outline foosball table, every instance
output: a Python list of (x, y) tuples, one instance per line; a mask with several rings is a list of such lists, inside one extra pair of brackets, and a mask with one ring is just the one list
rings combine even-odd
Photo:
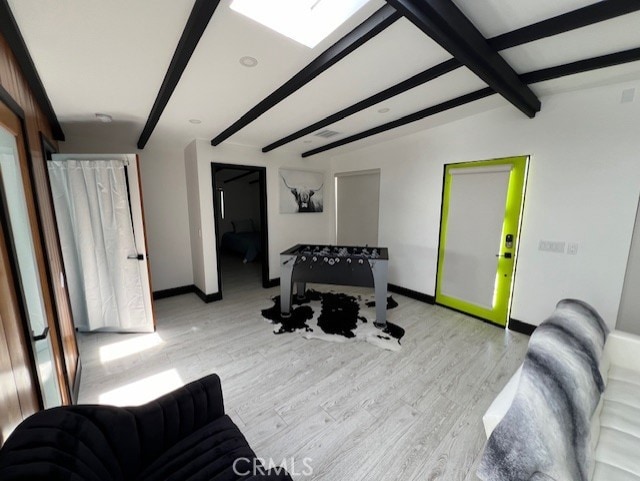
[(281, 267), (281, 315), (287, 318), (291, 313), (291, 306), (293, 287), (295, 282), (296, 297), (304, 298), (307, 282), (326, 284), (349, 285), (367, 287), (373, 287), (375, 291), (376, 319), (375, 326), (382, 328), (386, 327), (387, 290), (388, 278), (388, 249), (379, 247), (366, 247), (315, 245), (304, 245), (298, 244), (281, 253), (280, 257)]

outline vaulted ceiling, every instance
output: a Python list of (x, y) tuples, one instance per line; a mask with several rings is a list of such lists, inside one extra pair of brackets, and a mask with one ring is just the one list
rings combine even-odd
[[(194, 0), (7, 0), (61, 126), (96, 122), (95, 113), (105, 113), (131, 126), (131, 137), (139, 139), (194, 6)], [(162, 131), (186, 143), (194, 138), (215, 138), (331, 47), (387, 4), (399, 9), (399, 4), (448, 4), (450, 0), (372, 0), (316, 47), (309, 49), (240, 15), (229, 8), (230, 0), (222, 0), (217, 6), (147, 142), (151, 145)], [(399, 19), (225, 140), (262, 149), (287, 136), (453, 58), (452, 54), (423, 32), (407, 14)], [(486, 82), (464, 65), (407, 91), (378, 102), (344, 118), (331, 121), (277, 148), (308, 154), (341, 141), (347, 144), (341, 149), (354, 148), (407, 132), (396, 128), (361, 140), (356, 135), (396, 121), (392, 126), (409, 122), (397, 120), (418, 112), (434, 114), (419, 128), (445, 122), (510, 102), (498, 95), (440, 113), (436, 106), (450, 107), (450, 101), (488, 87)], [(527, 85), (525, 74), (578, 61), (640, 48), (640, 9), (611, 19), (505, 49), (488, 42)], [(543, 0), (514, 2), (510, 0), (453, 0), (455, 4), (486, 40), (589, 6), (594, 0)], [(640, 58), (635, 50), (621, 64), (529, 84), (528, 88), (539, 98), (553, 93), (640, 79)], [(603, 0), (600, 10), (633, 9), (637, 1)], [(246, 55), (259, 60), (256, 67), (244, 67), (239, 60)], [(338, 132), (328, 139), (314, 135), (323, 129)], [(200, 124), (190, 124), (189, 119), (200, 119)]]

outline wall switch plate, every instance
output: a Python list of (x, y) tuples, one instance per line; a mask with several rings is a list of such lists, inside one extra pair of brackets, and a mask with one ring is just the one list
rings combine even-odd
[(558, 253), (565, 253), (565, 241), (550, 241), (540, 240), (538, 250), (541, 251), (551, 252)]
[(578, 249), (578, 243), (569, 243), (567, 247), (567, 254), (570, 255), (577, 255)]

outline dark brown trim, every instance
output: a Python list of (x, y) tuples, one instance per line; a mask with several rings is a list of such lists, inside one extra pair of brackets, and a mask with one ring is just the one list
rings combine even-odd
[(219, 3), (219, 0), (196, 0), (175, 51), (146, 123), (136, 146), (140, 149), (144, 148), (157, 124), (181, 77), (197, 45), (212, 17)]
[(640, 3), (636, 0), (610, 0), (598, 2), (588, 6), (511, 31), (488, 40), (489, 44), (497, 50), (502, 50), (552, 36), (611, 19), (640, 10)]
[[(620, 16), (640, 9), (640, 3), (636, 0), (610, 0), (575, 10), (492, 38), (487, 40), (490, 45), (497, 50), (502, 50), (559, 34)], [(412, 77), (378, 93), (371, 96), (294, 133), (280, 139), (263, 148), (262, 152), (267, 152), (279, 147), (310, 133), (328, 126), (342, 119), (432, 80), (448, 72), (444, 70), (453, 71), (462, 64), (454, 58), (426, 70)]]
[(255, 120), (267, 111), (308, 83), (316, 77), (394, 23), (401, 17), (391, 6), (385, 5), (366, 20), (326, 50), (300, 71), (275, 91), (251, 109), (233, 124), (211, 140), (211, 145), (216, 146)]
[(428, 304), (433, 305), (435, 304), (435, 298), (434, 296), (423, 293), (406, 288), (390, 283), (388, 286), (388, 291), (396, 293)]
[(54, 139), (60, 141), (65, 141), (65, 136), (37, 71), (7, 0), (0, 0), (0, 33), (5, 39), (16, 59), (19, 66), (36, 101), (49, 121)]
[(484, 81), (493, 89), (529, 117), (533, 118), (541, 107), (541, 102), (505, 60), (496, 51), (473, 24), (451, 0), (387, 0), (388, 3), (431, 38)]
[(506, 329), (513, 331), (528, 335), (530, 336), (535, 330), (538, 327), (513, 318), (510, 318)]
[(0, 102), (4, 103), (12, 112), (24, 122), (25, 120), (25, 115), (24, 111), (21, 107), (4, 87), (0, 83)]
[(206, 294), (200, 289), (196, 286), (194, 286), (194, 288), (193, 292), (200, 297), (201, 300), (206, 303), (209, 303), (217, 301), (222, 300), (222, 294), (219, 290), (217, 293), (207, 294)]
[(194, 284), (172, 288), (156, 291), (153, 292), (153, 299), (156, 300), (187, 294), (195, 292), (195, 285)]
[(269, 279), (268, 283), (265, 285), (262, 286), (265, 288), (269, 288), (276, 287), (280, 286), (280, 278), (276, 278), (272, 279)]
[(199, 288), (192, 284), (191, 285), (187, 285), (153, 292), (153, 299), (156, 300), (177, 296), (194, 293), (205, 303), (209, 303), (221, 300), (223, 299), (221, 291), (210, 294), (206, 294)]

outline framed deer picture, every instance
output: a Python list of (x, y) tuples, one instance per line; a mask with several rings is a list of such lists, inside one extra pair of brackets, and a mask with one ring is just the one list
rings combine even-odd
[(288, 169), (279, 169), (280, 185), (280, 213), (316, 213), (323, 212), (324, 173), (320, 172), (305, 171)]

